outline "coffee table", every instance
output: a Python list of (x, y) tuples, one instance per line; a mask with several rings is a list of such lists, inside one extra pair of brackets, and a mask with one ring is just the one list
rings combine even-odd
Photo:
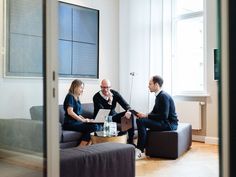
[(127, 142), (127, 136), (126, 134), (118, 136), (119, 135), (113, 136), (104, 136), (103, 132), (96, 132), (96, 135), (91, 135), (91, 139), (93, 144), (101, 143), (110, 142), (122, 143), (126, 144)]

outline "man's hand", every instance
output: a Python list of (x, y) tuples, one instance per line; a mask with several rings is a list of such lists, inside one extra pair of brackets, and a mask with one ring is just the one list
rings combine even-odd
[(147, 114), (141, 113), (139, 112), (137, 115), (138, 118), (147, 118), (149, 116)]
[(131, 115), (131, 113), (132, 112), (128, 111), (125, 113), (125, 117), (128, 119), (130, 119)]
[(108, 102), (111, 106), (113, 100), (113, 96), (111, 92), (109, 91), (108, 98)]

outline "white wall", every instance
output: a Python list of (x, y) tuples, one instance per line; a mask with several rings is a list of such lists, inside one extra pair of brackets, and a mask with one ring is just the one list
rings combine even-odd
[(29, 118), (29, 106), (32, 105), (39, 103), (40, 103), (41, 105), (43, 96), (42, 95), (42, 79), (38, 78), (39, 79), (25, 79), (5, 78), (4, 75), (5, 65), (4, 56), (4, 47), (5, 49), (4, 42), (5, 37), (4, 33), (5, 31), (4, 26), (5, 28), (4, 21), (5, 23), (4, 16), (4, 5), (3, 0), (0, 0), (0, 50), (1, 48), (0, 57), (0, 90), (1, 94), (0, 105), (1, 109), (0, 110), (0, 117), (3, 118)]
[[(119, 15), (118, 17), (119, 9), (119, 1), (113, 0), (95, 0), (97, 1), (91, 0), (63, 0), (63, 2), (66, 2), (79, 5), (88, 7), (100, 10), (99, 38), (99, 74), (100, 80), (94, 79), (82, 79), (85, 83), (85, 87), (83, 95), (81, 97), (81, 102), (92, 102), (92, 98), (95, 93), (100, 89), (99, 85), (102, 78), (106, 78), (110, 79), (112, 83), (112, 87), (119, 90), (119, 78), (118, 74), (119, 70), (119, 49), (118, 43), (119, 35)], [(62, 104), (64, 100), (64, 98), (68, 91), (70, 84), (72, 80), (59, 79), (59, 103)]]
[[(148, 0), (144, 1), (140, 0), (120, 0), (120, 74), (120, 90), (122, 94), (129, 98), (131, 81), (129, 73), (133, 71), (137, 73), (134, 79), (133, 85), (132, 102), (131, 106), (132, 106), (138, 110), (146, 112), (152, 109), (153, 95), (149, 93), (147, 86), (150, 75), (157, 74), (164, 75), (164, 78), (168, 79), (168, 73), (164, 73), (162, 68), (167, 66), (170, 67), (169, 61), (162, 61), (162, 58), (170, 58), (170, 49), (167, 47), (170, 41), (166, 44), (162, 42), (163, 34), (163, 30), (167, 29), (166, 24), (161, 24), (163, 19), (168, 20), (170, 14), (162, 14), (162, 9), (164, 3), (170, 3), (170, 1), (165, 0)], [(196, 98), (207, 102), (205, 113), (204, 111), (203, 123), (204, 131), (192, 132), (195, 134), (206, 137), (207, 140), (217, 140), (218, 134), (218, 107), (217, 82), (213, 80), (214, 67), (213, 49), (217, 48), (216, 31), (216, 0), (212, 0), (206, 1), (208, 9), (206, 13), (207, 21), (207, 34), (206, 38), (207, 48), (206, 54), (207, 62), (207, 91), (209, 95), (207, 98)], [(169, 80), (163, 85), (167, 84), (170, 85), (170, 81)], [(160, 17), (160, 19), (152, 17)]]
[[(126, 99), (129, 100), (130, 96), (131, 77), (129, 73), (134, 71), (136, 75), (133, 81), (133, 88), (131, 106), (141, 111), (146, 112), (152, 107), (148, 104), (152, 102), (153, 95), (150, 95), (147, 87), (149, 78), (154, 72), (148, 68), (152, 65), (157, 65), (157, 74), (162, 73), (162, 65), (161, 60), (156, 61), (161, 55), (159, 48), (161, 42), (156, 43), (149, 37), (161, 38), (161, 36), (155, 36), (155, 31), (161, 31), (158, 19), (153, 19), (150, 11), (151, 7), (154, 13), (161, 13), (153, 7), (158, 8), (157, 4), (164, 2), (161, 0), (119, 0), (69, 0), (64, 2), (66, 2), (94, 8), (100, 10), (100, 34), (99, 39), (100, 43), (99, 54), (100, 61), (99, 72), (100, 78), (107, 78), (111, 80), (113, 88), (120, 90)], [(41, 105), (43, 100), (42, 83), (42, 79), (38, 78), (37, 79), (9, 78), (4, 77), (4, 54), (1, 49), (0, 54), (0, 90), (1, 94), (0, 105), (0, 118), (17, 117), (29, 118), (29, 109), (31, 105)], [(215, 8), (210, 8), (207, 12), (208, 17), (207, 50), (208, 67), (207, 82), (208, 92), (210, 96), (207, 98), (206, 115), (206, 131), (202, 135), (209, 139), (218, 137), (217, 96), (217, 82), (213, 80), (213, 50), (216, 46), (216, 25)], [(91, 102), (93, 94), (99, 89), (99, 80), (95, 79), (82, 79), (85, 83), (85, 88), (83, 96), (81, 98), (82, 102)], [(59, 79), (59, 103), (62, 104), (70, 84), (73, 79)], [(0, 49), (4, 48), (4, 31), (3, 8), (3, 0), (0, 0)], [(206, 3), (211, 7), (215, 7), (215, 0), (210, 0)], [(157, 25), (151, 27), (151, 21)], [(151, 46), (157, 46), (156, 50)]]
[(148, 97), (149, 93), (148, 89), (149, 71), (149, 48), (150, 40), (149, 42), (150, 34), (150, 0), (142, 1), (144, 0), (120, 0), (120, 47), (119, 45), (120, 53), (120, 68), (119, 72), (120, 78), (120, 92), (128, 101), (130, 97), (132, 79), (129, 73), (132, 72), (136, 72), (133, 80), (133, 84), (131, 104), (132, 107), (140, 111), (147, 112), (148, 110)]
[[(108, 0), (72, 0), (66, 2), (80, 5), (100, 10), (99, 46), (99, 74), (100, 78), (107, 78), (111, 80), (113, 88), (117, 89), (119, 88), (118, 63), (118, 51), (119, 21), (118, 12), (119, 6), (118, 1)], [(0, 58), (0, 90), (1, 94), (0, 105), (1, 108), (0, 113), (0, 118), (30, 118), (29, 112), (29, 108), (33, 105), (42, 105), (43, 101), (43, 94), (42, 79), (38, 78), (9, 78), (4, 77), (4, 55), (5, 54), (1, 53)], [(85, 88), (83, 96), (81, 98), (81, 102), (91, 102), (93, 96), (95, 92), (99, 90), (99, 79), (82, 79), (85, 83)], [(62, 103), (71, 83), (73, 79), (59, 79), (59, 103)], [(0, 0), (0, 48), (3, 49), (4, 47), (4, 26), (5, 28), (3, 13), (4, 15), (3, 5), (4, 7), (3, 0)]]
[(207, 88), (208, 92), (210, 95), (207, 100), (206, 123), (206, 141), (210, 143), (217, 143), (218, 141), (218, 81), (214, 81), (214, 58), (213, 51), (215, 48), (219, 48), (218, 44), (216, 43), (218, 42), (217, 37), (218, 37), (217, 30), (217, 24), (219, 19), (218, 19), (216, 15), (217, 13), (217, 1), (215, 0), (207, 0), (206, 3), (207, 7), (211, 7), (206, 10), (207, 19), (206, 23), (208, 24), (207, 35), (207, 46), (208, 44), (207, 51), (207, 70), (208, 68), (207, 77)]
[[(148, 0), (144, 1), (140, 0), (120, 0), (120, 69), (120, 91), (128, 100), (130, 97), (132, 78), (129, 74), (131, 72), (135, 72), (135, 75), (133, 79), (133, 85), (131, 106), (140, 111), (147, 112), (152, 109), (155, 98), (154, 94), (149, 94), (148, 84), (150, 77), (157, 74), (160, 75), (164, 75), (162, 68), (170, 62), (166, 60), (162, 61), (164, 54), (166, 59), (171, 57), (167, 56), (170, 52), (168, 47), (163, 48), (163, 30), (168, 29), (163, 23), (163, 19), (170, 19), (170, 14), (163, 14), (163, 3), (170, 3), (170, 0)], [(165, 79), (165, 84), (163, 87), (165, 88), (167, 84), (169, 85), (170, 80)]]

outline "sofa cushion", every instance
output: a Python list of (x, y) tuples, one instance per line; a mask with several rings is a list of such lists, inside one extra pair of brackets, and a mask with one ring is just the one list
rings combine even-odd
[[(93, 118), (93, 114), (94, 108), (93, 103), (83, 103), (82, 106), (82, 111), (83, 109), (82, 116), (88, 118)], [(63, 105), (59, 105), (59, 120), (62, 125), (64, 122), (65, 111), (64, 110)]]
[(90, 119), (93, 118), (94, 108), (94, 107), (93, 103), (83, 103), (82, 106), (82, 111), (83, 109), (82, 115), (83, 117), (90, 118)]
[(0, 119), (0, 146), (1, 148), (5, 148), (9, 150), (11, 149), (12, 150), (22, 152), (43, 152), (43, 125), (42, 121), (26, 119), (22, 119), (18, 118), (19, 119)]
[(64, 118), (65, 114), (64, 116), (65, 112), (63, 106), (64, 105), (59, 105), (59, 121), (62, 125), (64, 122)]
[(59, 121), (59, 141), (62, 142), (62, 138), (63, 138), (62, 134), (63, 133), (62, 126), (62, 125)]
[(43, 106), (32, 106), (30, 109), (30, 113), (32, 121), (33, 120), (41, 120), (42, 122), (43, 118)]
[(62, 139), (61, 143), (62, 141), (63, 143), (66, 142), (79, 141), (81, 139), (82, 135), (82, 133), (81, 132), (77, 132), (73, 131), (63, 130)]
[[(43, 120), (43, 113), (44, 109), (43, 111), (43, 106), (32, 106), (30, 109), (30, 113), (32, 121), (33, 120)], [(62, 125), (64, 122), (64, 112), (63, 105), (59, 105), (59, 121)]]

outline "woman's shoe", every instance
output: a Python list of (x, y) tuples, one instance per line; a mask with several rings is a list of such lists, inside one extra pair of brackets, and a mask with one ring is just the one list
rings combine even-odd
[(90, 145), (92, 145), (92, 141), (90, 139), (87, 144), (87, 146)]
[(82, 140), (79, 145), (79, 147), (83, 147), (87, 146), (88, 142), (89, 141), (86, 141)]

